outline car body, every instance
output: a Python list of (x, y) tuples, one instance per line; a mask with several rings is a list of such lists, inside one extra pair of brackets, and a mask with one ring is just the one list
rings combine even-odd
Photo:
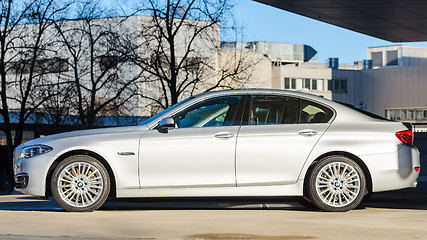
[(303, 196), (324, 211), (346, 211), (357, 207), (366, 193), (393, 190), (415, 186), (420, 167), (419, 152), (412, 144), (413, 138), (409, 125), (369, 116), (342, 104), (311, 94), (294, 91), (259, 89), (243, 89), (211, 92), (193, 96), (150, 118), (137, 126), (78, 131), (42, 137), (22, 144), (15, 150), (14, 161), (16, 190), (36, 196), (54, 196), (56, 201), (67, 211), (91, 211), (101, 206), (108, 196), (120, 198), (139, 197), (277, 196)]

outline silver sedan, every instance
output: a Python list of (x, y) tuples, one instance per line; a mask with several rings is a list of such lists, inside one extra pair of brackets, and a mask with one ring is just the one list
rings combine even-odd
[(79, 131), (42, 137), (20, 145), (15, 151), (14, 162), (16, 189), (25, 193), (43, 197), (53, 196), (60, 206), (69, 211), (92, 211), (100, 207), (108, 197), (124, 198), (135, 197), (281, 196), (300, 196), (311, 202), (324, 211), (348, 211), (358, 206), (367, 193), (414, 187), (420, 170), (419, 152), (413, 145), (413, 133), (409, 125), (384, 119), (314, 95), (292, 91), (247, 89), (211, 92), (193, 96), (159, 113), (137, 126)]

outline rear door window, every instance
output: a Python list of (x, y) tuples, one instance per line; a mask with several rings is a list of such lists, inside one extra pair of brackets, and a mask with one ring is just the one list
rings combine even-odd
[(327, 107), (324, 106), (314, 102), (308, 101), (303, 99), (301, 100), (300, 123), (304, 124), (309, 123), (326, 123), (331, 119), (333, 115), (333, 111)]
[(294, 124), (298, 122), (298, 114), (299, 100), (296, 98), (281, 96), (273, 96), (275, 95), (267, 96), (260, 95), (258, 96), (252, 96), (250, 103), (249, 116), (249, 125), (260, 125), (283, 124)]
[(333, 111), (329, 108), (320, 104), (307, 100), (294, 97), (275, 95), (253, 95), (250, 99), (245, 117), (244, 125), (262, 125), (285, 124), (292, 124), (327, 123), (333, 117)]

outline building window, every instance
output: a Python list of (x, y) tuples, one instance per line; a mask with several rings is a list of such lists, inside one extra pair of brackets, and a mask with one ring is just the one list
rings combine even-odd
[(333, 80), (333, 88), (334, 92), (337, 92), (340, 88), (340, 81), (338, 80)]
[[(68, 71), (68, 59), (59, 58), (55, 58), (35, 60), (34, 64), (33, 73), (57, 73), (64, 72)], [(32, 62), (31, 60), (19, 60), (21, 61), (11, 62), (10, 64), (12, 73), (17, 74), (29, 74), (31, 70), (31, 66)]]
[(311, 89), (310, 86), (310, 79), (304, 79), (304, 86), (303, 84), (304, 87), (302, 88)]
[(286, 89), (290, 89), (290, 79), (289, 78), (285, 78), (284, 81), (284, 88)]
[(400, 110), (392, 109), (386, 109), (386, 111), (385, 115), (387, 119), (398, 120), (400, 120)]
[(290, 78), (286, 77), (285, 79), (284, 77), (284, 89), (294, 89), (292, 90), (299, 89), (304, 89), (313, 90), (326, 91), (326, 87), (323, 87), (327, 80), (328, 84), (332, 84), (328, 80), (324, 79), (320, 79), (302, 78)]
[(98, 63), (99, 67), (102, 72), (107, 71), (117, 66), (119, 59), (119, 57), (118, 56), (104, 55), (98, 57)]
[(415, 110), (415, 115), (416, 119), (423, 119), (423, 110)]
[(379, 67), (383, 66), (383, 63), (382, 58), (383, 60), (382, 52), (372, 52), (371, 55), (373, 67)]
[(392, 51), (387, 51), (386, 54), (387, 62), (387, 66), (397, 66), (398, 64), (398, 51), (396, 50)]
[(414, 114), (414, 110), (408, 110), (408, 119), (416, 119)]
[(392, 119), (399, 120), (401, 119), (401, 111), (397, 109), (393, 110), (393, 112), (394, 118)]
[(294, 78), (290, 79), (292, 78), (284, 78), (284, 89), (296, 89), (296, 79)]
[(317, 90), (318, 89), (317, 86), (317, 79), (312, 79), (312, 83), (311, 85), (312, 89), (311, 87), (312, 90)]
[(183, 68), (189, 71), (195, 72), (195, 71), (199, 70), (204, 61), (207, 61), (204, 58), (200, 57), (187, 57), (184, 61), (184, 63)]
[(47, 67), (47, 71), (50, 73), (54, 73), (67, 72), (68, 70), (68, 61), (67, 59), (57, 58), (52, 58), (47, 61), (48, 65)]
[(30, 61), (23, 60), (19, 60), (19, 61), (9, 63), (11, 72), (14, 74), (28, 74), (30, 71)]
[(293, 78), (291, 80), (291, 89), (296, 89), (296, 80), (297, 79)]
[(408, 118), (407, 110), (406, 109), (402, 109), (401, 112), (400, 116), (401, 114), (401, 119), (405, 120), (409, 119)]
[(328, 90), (330, 90), (334, 92), (341, 93), (347, 93), (347, 80), (343, 79), (333, 79), (328, 81)]
[(409, 108), (405, 109), (386, 109), (385, 114), (385, 115), (387, 119), (396, 120), (408, 121), (409, 120), (427, 120), (427, 108)]

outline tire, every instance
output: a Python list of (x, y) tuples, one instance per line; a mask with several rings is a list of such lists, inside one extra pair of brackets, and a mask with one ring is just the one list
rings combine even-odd
[(343, 212), (351, 210), (355, 208), (360, 204), (364, 197), (366, 189), (366, 178), (363, 171), (357, 163), (351, 159), (343, 156), (334, 155), (326, 157), (318, 162), (314, 167), (309, 175), (307, 193), (310, 200), (321, 210), (331, 212)]
[(99, 208), (106, 200), (109, 194), (110, 188), (110, 179), (107, 171), (103, 165), (99, 161), (92, 157), (85, 155), (75, 155), (67, 158), (58, 164), (58, 165), (54, 171), (51, 180), (51, 188), (52, 194), (55, 200), (65, 211), (82, 212), (90, 212)]

